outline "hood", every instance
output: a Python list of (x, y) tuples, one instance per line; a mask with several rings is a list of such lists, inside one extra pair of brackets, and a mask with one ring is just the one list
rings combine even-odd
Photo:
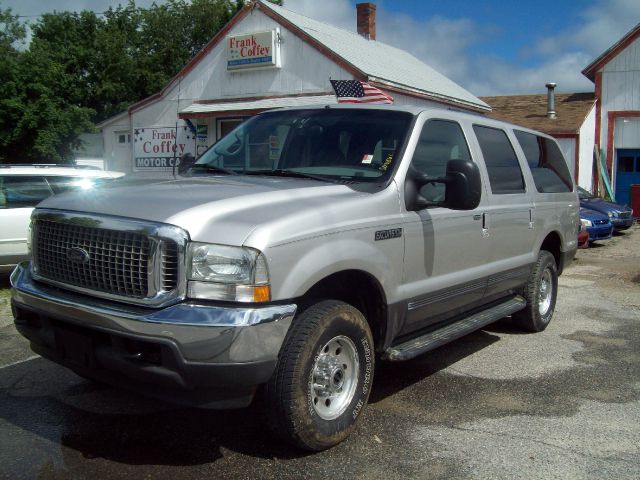
[(369, 197), (371, 193), (359, 192), (343, 184), (326, 183), (314, 180), (270, 177), (230, 176), (190, 177), (174, 179), (152, 179), (126, 178), (114, 181), (93, 190), (56, 195), (42, 202), (39, 207), (99, 214), (147, 220), (179, 226), (188, 231), (192, 240), (233, 245), (241, 245), (258, 226), (282, 221), (288, 217), (300, 222), (320, 212), (328, 205), (334, 206)]
[(607, 215), (597, 211), (582, 207), (581, 206), (579, 215), (581, 219), (592, 220), (609, 220), (609, 217)]
[(622, 205), (611, 202), (608, 202), (602, 199), (598, 198), (591, 198), (589, 199), (581, 199), (580, 202), (583, 207), (593, 210), (605, 213), (613, 212), (622, 213), (631, 209), (626, 205)]

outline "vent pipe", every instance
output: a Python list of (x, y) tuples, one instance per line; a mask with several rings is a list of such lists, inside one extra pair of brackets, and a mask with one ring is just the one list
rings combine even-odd
[(552, 119), (556, 119), (557, 117), (555, 109), (555, 99), (554, 90), (557, 84), (553, 82), (545, 84), (548, 90), (547, 101), (547, 118)]
[(357, 13), (357, 32), (365, 38), (369, 40), (376, 40), (376, 5), (368, 2), (366, 3), (359, 3), (356, 5)]

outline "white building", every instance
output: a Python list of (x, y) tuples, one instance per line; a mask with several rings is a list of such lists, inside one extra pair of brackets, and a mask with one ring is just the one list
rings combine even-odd
[[(631, 204), (629, 193), (631, 184), (640, 184), (640, 22), (616, 43), (585, 68), (582, 73), (595, 83), (596, 112), (595, 121), (595, 143), (606, 156), (607, 168), (617, 202)], [(640, 205), (635, 206), (640, 213)]]
[(375, 5), (368, 3), (357, 4), (358, 35), (306, 17), (270, 3), (258, 0), (247, 5), (158, 93), (131, 106), (128, 111), (97, 125), (102, 130), (105, 154), (105, 168), (125, 172), (170, 171), (175, 158), (186, 152), (198, 154), (246, 118), (266, 109), (283, 106), (337, 103), (329, 79), (364, 81), (392, 95), (396, 104), (438, 105), (479, 112), (490, 111), (488, 105), (407, 52), (375, 41)]

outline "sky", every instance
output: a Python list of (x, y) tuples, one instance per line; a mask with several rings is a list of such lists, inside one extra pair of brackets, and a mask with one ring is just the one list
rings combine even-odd
[[(392, 0), (377, 0), (377, 40), (407, 51), (453, 80), (477, 96), (536, 93), (545, 93), (545, 83), (557, 82), (557, 92), (576, 92), (593, 91), (594, 85), (580, 73), (590, 63), (640, 22), (640, 0)], [(355, 0), (284, 0), (284, 7), (315, 19), (350, 30), (355, 31)], [(79, 10), (85, 9), (100, 12), (125, 0), (0, 0), (0, 8), (11, 8), (14, 14), (28, 16), (25, 21), (36, 21), (39, 14), (50, 11)], [(135, 0), (138, 6), (149, 6), (153, 0)]]

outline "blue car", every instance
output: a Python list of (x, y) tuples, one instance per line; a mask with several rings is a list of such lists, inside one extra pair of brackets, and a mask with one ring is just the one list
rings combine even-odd
[(586, 229), (589, 235), (589, 243), (598, 240), (605, 240), (611, 238), (613, 233), (613, 225), (609, 217), (599, 212), (581, 207), (580, 210), (580, 219), (581, 223)]
[(613, 225), (613, 228), (617, 231), (625, 230), (631, 227), (633, 220), (632, 209), (626, 205), (621, 205), (603, 200), (603, 199), (595, 197), (586, 190), (578, 186), (578, 191), (581, 207), (601, 213), (609, 217)]

